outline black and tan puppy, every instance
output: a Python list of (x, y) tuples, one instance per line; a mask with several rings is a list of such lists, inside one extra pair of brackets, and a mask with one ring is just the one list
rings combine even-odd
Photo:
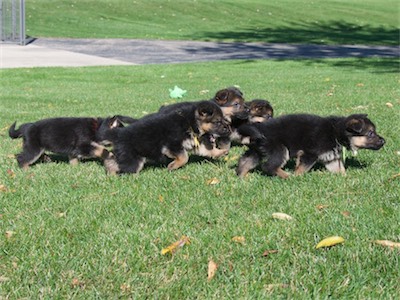
[[(200, 155), (210, 156), (210, 151), (205, 151), (198, 138), (206, 134), (210, 134), (215, 137), (229, 135), (230, 131), (230, 127), (218, 105), (209, 101), (201, 101), (203, 102), (193, 103), (167, 113), (159, 113), (147, 116), (124, 128), (114, 129), (111, 132), (110, 138), (114, 146), (113, 150), (115, 158), (109, 159), (105, 161), (106, 167), (109, 174), (122, 173), (139, 173), (147, 160), (156, 161), (162, 161), (166, 158), (173, 159), (168, 165), (169, 171), (179, 168), (187, 163), (189, 158), (189, 152)], [(217, 157), (226, 154), (226, 150), (214, 149), (211, 155)]]
[[(247, 120), (248, 116), (248, 109), (246, 109), (243, 94), (237, 87), (232, 86), (227, 88), (219, 90), (209, 101), (217, 104), (221, 109), (225, 119), (229, 122), (239, 122), (239, 119)], [(219, 149), (223, 149), (226, 155), (230, 148), (230, 140), (229, 136), (217, 140), (216, 137), (210, 134), (203, 134), (199, 139), (200, 146), (203, 150), (203, 156), (210, 156), (211, 158), (213, 152), (220, 152)], [(165, 114), (200, 103), (200, 101), (195, 101), (191, 102), (182, 102), (164, 106), (159, 109), (159, 113)], [(207, 155), (207, 151), (210, 153)]]
[(61, 154), (68, 155), (71, 164), (77, 164), (80, 158), (92, 158), (96, 157), (103, 158), (108, 158), (111, 154), (103, 147), (109, 143), (105, 137), (107, 132), (111, 129), (117, 127), (122, 127), (124, 123), (131, 123), (136, 120), (126, 116), (116, 116), (105, 118), (81, 118), (65, 117), (44, 119), (33, 123), (24, 123), (16, 130), (16, 121), (9, 129), (9, 136), (14, 139), (23, 137), (23, 151), (17, 155), (17, 159), (18, 163), (21, 168), (27, 168), (41, 157), (45, 151)]
[(233, 116), (232, 121), (232, 125), (231, 123), (232, 129), (231, 140), (240, 143), (245, 144), (249, 142), (244, 141), (240, 135), (237, 129), (242, 125), (247, 124), (265, 122), (272, 118), (273, 118), (273, 109), (269, 101), (262, 99), (255, 99), (245, 103), (245, 109), (247, 113), (245, 119), (241, 113), (241, 117)]
[(217, 143), (219, 148), (224, 149), (229, 149), (232, 141), (239, 144), (249, 144), (249, 137), (242, 137), (239, 133), (237, 129), (241, 126), (245, 124), (257, 123), (261, 122), (265, 122), (272, 118), (273, 118), (273, 109), (269, 101), (262, 99), (254, 99), (248, 102), (245, 102), (245, 111), (233, 115), (231, 121), (232, 133), (228, 138), (224, 138), (218, 139)]
[(237, 170), (238, 176), (242, 177), (261, 163), (262, 170), (269, 175), (276, 175), (282, 178), (286, 178), (290, 175), (282, 169), (290, 158), (297, 158), (295, 175), (300, 175), (310, 170), (317, 161), (322, 162), (330, 172), (339, 173), (345, 173), (345, 168), (342, 156), (342, 147), (355, 151), (359, 149), (367, 149), (378, 150), (384, 145), (385, 141), (381, 136), (377, 135), (374, 124), (369, 120), (365, 114), (356, 114), (345, 117), (323, 117), (305, 114), (294, 114), (272, 119), (264, 123), (257, 123), (241, 126), (238, 130), (240, 134), (250, 138), (249, 150), (240, 158)]

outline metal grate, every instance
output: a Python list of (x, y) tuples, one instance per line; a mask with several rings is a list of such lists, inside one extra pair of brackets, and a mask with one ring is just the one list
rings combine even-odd
[(0, 41), (4, 43), (15, 43), (23, 45), (27, 44), (26, 43), (25, 26), (25, 0), (0, 0)]

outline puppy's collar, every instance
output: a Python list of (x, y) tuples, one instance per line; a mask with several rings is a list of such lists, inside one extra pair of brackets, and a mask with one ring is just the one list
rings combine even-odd
[(194, 143), (194, 147), (197, 148), (200, 146), (199, 137), (199, 135), (195, 133), (195, 132), (191, 126), (190, 128), (190, 133), (193, 138)]

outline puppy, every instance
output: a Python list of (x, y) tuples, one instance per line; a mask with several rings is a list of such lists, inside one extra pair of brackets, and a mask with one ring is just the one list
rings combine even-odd
[(47, 151), (67, 155), (71, 164), (77, 164), (80, 158), (92, 158), (96, 157), (103, 158), (108, 158), (111, 154), (106, 150), (104, 146), (110, 143), (105, 138), (107, 131), (114, 127), (123, 127), (123, 122), (127, 123), (131, 123), (136, 120), (126, 116), (116, 116), (105, 118), (78, 118), (66, 117), (45, 119), (32, 123), (24, 123), (16, 130), (16, 121), (9, 129), (9, 135), (12, 139), (23, 138), (23, 151), (17, 155), (17, 160), (20, 167), (25, 169), (35, 162)]
[[(215, 95), (210, 101), (216, 103), (221, 109), (225, 119), (229, 122), (233, 122), (233, 120), (246, 119), (248, 118), (248, 111), (245, 106), (245, 102), (243, 97), (243, 93), (236, 87), (233, 86), (217, 91)], [(199, 137), (199, 142), (203, 152), (202, 156), (214, 157), (214, 152), (219, 152), (218, 148), (224, 151), (225, 155), (229, 152), (230, 146), (230, 140), (228, 136), (223, 138), (218, 138), (218, 142), (216, 137), (211, 134), (206, 134)], [(166, 114), (191, 106), (191, 105), (200, 103), (200, 101), (195, 101), (191, 102), (182, 102), (164, 106), (159, 109), (159, 113)]]
[(346, 173), (342, 156), (342, 147), (355, 151), (359, 149), (365, 149), (378, 150), (384, 145), (385, 141), (381, 136), (377, 135), (374, 124), (369, 120), (365, 114), (356, 114), (345, 117), (323, 117), (305, 114), (294, 114), (280, 117), (264, 123), (256, 123), (241, 126), (238, 130), (240, 134), (250, 138), (249, 150), (238, 161), (237, 176), (243, 177), (251, 170), (261, 163), (262, 170), (269, 175), (276, 175), (282, 178), (286, 178), (290, 175), (282, 169), (290, 158), (297, 158), (295, 175), (300, 175), (310, 170), (317, 161), (321, 161), (330, 172), (339, 173)]
[(237, 129), (244, 124), (265, 122), (272, 118), (273, 118), (273, 108), (268, 100), (260, 99), (255, 99), (245, 103), (245, 112), (240, 112), (232, 116), (232, 123), (231, 121), (232, 132), (229, 138), (224, 138), (218, 139), (217, 143), (219, 148), (224, 149), (229, 149), (231, 145), (231, 141), (240, 144), (249, 144), (249, 138), (240, 135)]
[(262, 99), (255, 99), (245, 103), (245, 107), (247, 114), (245, 119), (242, 113), (239, 118), (236, 114), (232, 117), (232, 129), (231, 140), (243, 144), (248, 144), (248, 141), (242, 139), (237, 129), (242, 125), (247, 124), (265, 122), (272, 118), (273, 118), (273, 109), (269, 101)]
[[(168, 170), (173, 170), (181, 167), (187, 163), (189, 158), (189, 152), (201, 155), (209, 156), (210, 152), (206, 149), (204, 145), (200, 144), (199, 137), (208, 134), (215, 136), (222, 136), (230, 134), (230, 128), (229, 123), (225, 120), (222, 112), (218, 105), (209, 101), (204, 101), (183, 106), (169, 113), (159, 113), (147, 116), (124, 128), (112, 129), (109, 136), (114, 146), (113, 150), (115, 158), (105, 160), (106, 168), (109, 174), (124, 173), (139, 173), (147, 160), (158, 161), (162, 161), (166, 158), (173, 159), (168, 165)], [(226, 154), (226, 151), (214, 148), (211, 156), (216, 157)]]

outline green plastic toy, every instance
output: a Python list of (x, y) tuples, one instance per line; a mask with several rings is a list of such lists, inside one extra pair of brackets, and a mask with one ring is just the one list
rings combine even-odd
[(182, 98), (187, 92), (187, 91), (182, 89), (177, 86), (174, 86), (174, 89), (169, 89), (169, 94), (170, 98), (175, 98), (173, 99)]

